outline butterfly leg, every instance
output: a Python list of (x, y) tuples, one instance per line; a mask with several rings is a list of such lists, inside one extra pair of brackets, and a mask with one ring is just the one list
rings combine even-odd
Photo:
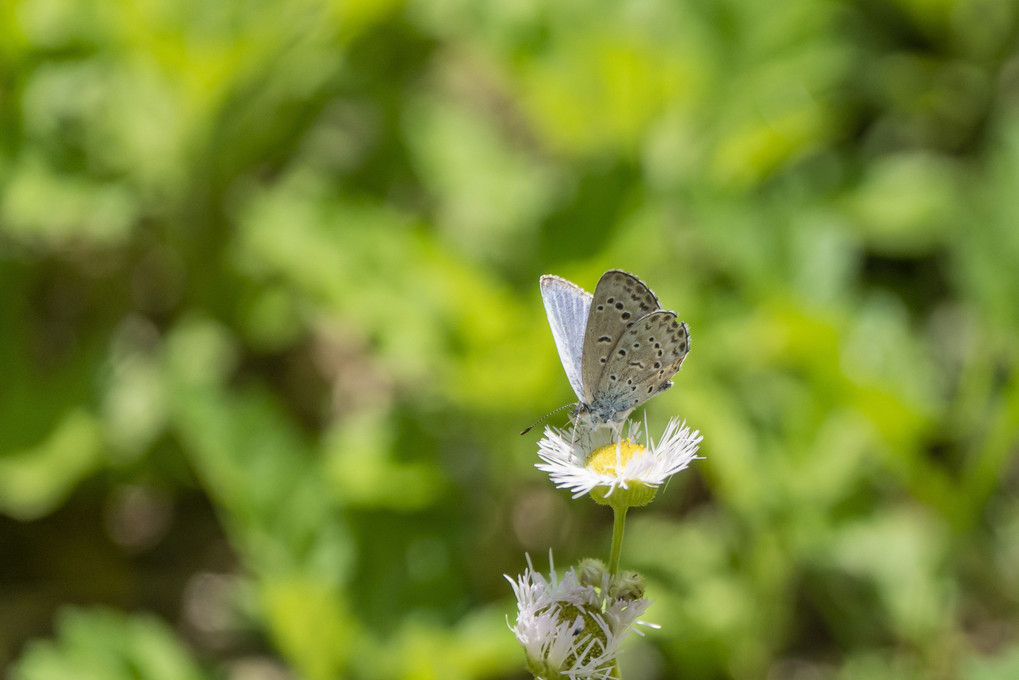
[(616, 423), (610, 423), (611, 433), (611, 443), (620, 443), (622, 438), (621, 433), (624, 423), (625, 422), (620, 422)]

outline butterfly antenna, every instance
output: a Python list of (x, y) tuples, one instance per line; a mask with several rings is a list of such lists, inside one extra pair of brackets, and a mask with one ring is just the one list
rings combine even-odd
[(564, 409), (571, 407), (575, 407), (577, 405), (572, 403), (562, 406), (548, 413), (543, 416), (530, 426), (519, 433), (523, 435), (527, 433), (537, 425), (552, 415)]

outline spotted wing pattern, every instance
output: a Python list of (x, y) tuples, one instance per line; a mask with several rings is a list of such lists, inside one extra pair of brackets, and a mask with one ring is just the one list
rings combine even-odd
[(661, 308), (656, 297), (636, 276), (619, 270), (611, 270), (603, 274), (596, 287), (591, 303), (583, 341), (581, 372), (583, 387), (582, 402), (592, 407), (609, 386), (608, 375), (605, 370), (625, 334), (634, 322)]
[(671, 379), (679, 369), (689, 350), (690, 345), (688, 328), (685, 323), (678, 321), (675, 312), (659, 310), (639, 319), (627, 328), (607, 359), (599, 389), (590, 405), (593, 413), (609, 420), (624, 419), (631, 409), (671, 387)]

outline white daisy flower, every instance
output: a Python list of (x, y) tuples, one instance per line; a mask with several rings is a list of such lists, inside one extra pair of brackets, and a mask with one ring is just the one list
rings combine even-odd
[(528, 556), (528, 570), (515, 581), (508, 576), (518, 602), (517, 621), (511, 628), (524, 648), (530, 672), (541, 680), (608, 680), (612, 679), (621, 641), (630, 629), (640, 633), (634, 624), (658, 627), (637, 620), (650, 603), (644, 599), (611, 598), (605, 595), (607, 576), (601, 588), (581, 584), (571, 567), (560, 580), (551, 564), (549, 578), (535, 571)]
[(589, 493), (598, 503), (616, 506), (635, 507), (647, 504), (654, 498), (658, 487), (674, 474), (686, 468), (694, 459), (703, 436), (674, 418), (670, 420), (659, 442), (649, 441), (646, 446), (640, 443), (640, 425), (629, 422), (626, 436), (619, 442), (611, 443), (611, 434), (602, 430), (592, 434), (582, 428), (562, 430), (547, 426), (539, 446), (539, 457), (543, 460), (535, 466), (548, 474), (557, 487), (572, 490), (574, 499)]

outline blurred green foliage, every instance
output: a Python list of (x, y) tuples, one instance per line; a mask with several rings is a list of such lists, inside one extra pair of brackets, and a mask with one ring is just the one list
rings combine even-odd
[(535, 471), (535, 437), (515, 434), (539, 415), (571, 399), (538, 298), (537, 276), (556, 272), (590, 289), (605, 268), (633, 270), (690, 324), (694, 348), (673, 390), (647, 405), (653, 434), (675, 413), (705, 434), (701, 460), (631, 521), (622, 562), (647, 574), (658, 631), (632, 643), (623, 660), (626, 679), (1009, 679), (1019, 674), (1019, 304), (1019, 64), (1017, 4), (992, 0), (868, 0), (561, 2), (227, 0), (223, 2), (14, 0), (0, 4), (0, 657), (13, 680), (64, 678), (521, 678), (522, 656), (504, 622), (514, 608), (503, 576), (553, 548), (560, 563), (607, 552), (609, 516), (589, 502), (570, 502)]

